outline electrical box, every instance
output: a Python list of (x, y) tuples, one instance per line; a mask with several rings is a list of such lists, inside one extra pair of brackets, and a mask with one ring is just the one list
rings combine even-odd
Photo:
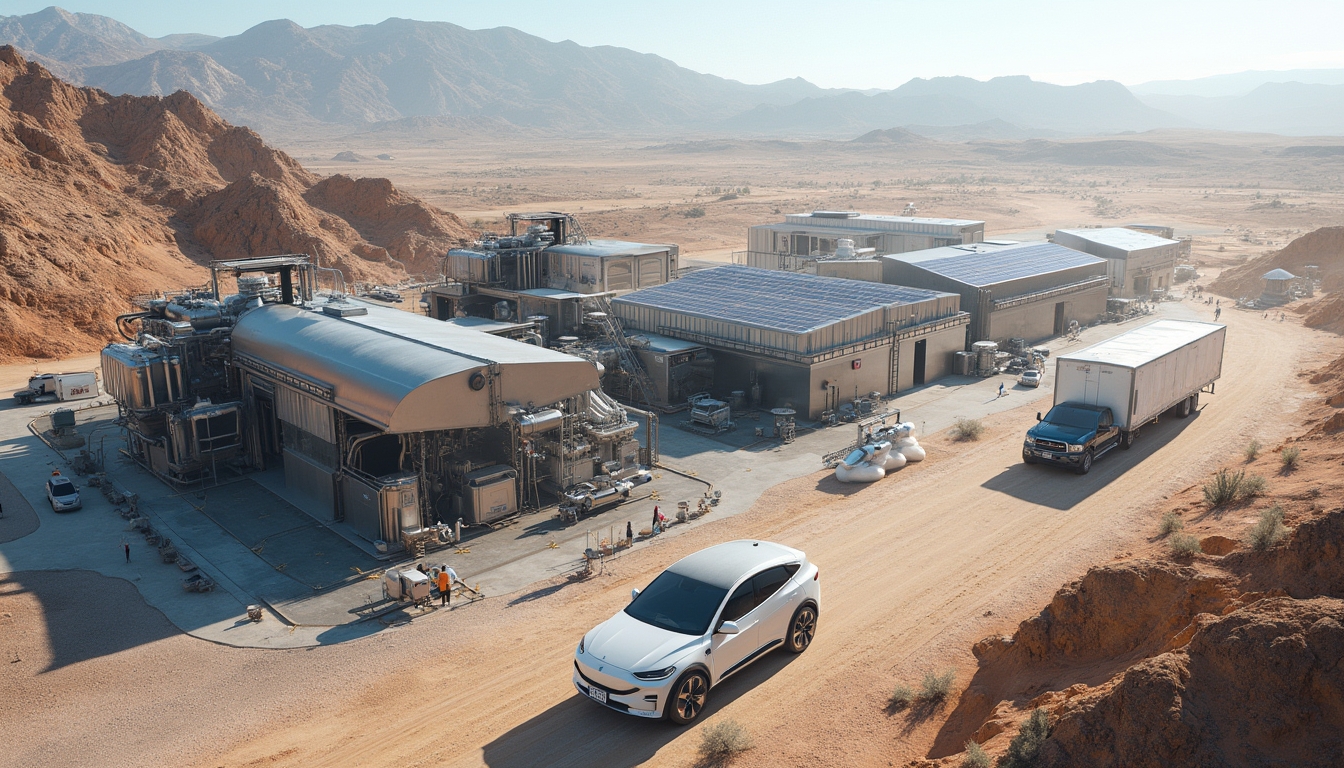
[(468, 502), (465, 509), (464, 522), (469, 525), (480, 525), (489, 524), (512, 515), (518, 512), (516, 486), (517, 473), (513, 468), (505, 465), (496, 465), (468, 473), (466, 477), (465, 497)]

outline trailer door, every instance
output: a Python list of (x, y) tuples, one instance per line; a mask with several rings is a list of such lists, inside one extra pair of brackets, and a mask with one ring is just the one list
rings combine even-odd
[(1101, 366), (1097, 364), (1090, 364), (1083, 367), (1084, 377), (1084, 403), (1093, 406), (1098, 405), (1100, 393), (1100, 372)]

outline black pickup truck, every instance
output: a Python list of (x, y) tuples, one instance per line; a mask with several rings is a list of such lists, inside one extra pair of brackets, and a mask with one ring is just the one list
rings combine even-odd
[(1040, 462), (1069, 467), (1079, 474), (1086, 474), (1090, 471), (1093, 461), (1121, 444), (1121, 431), (1115, 424), (1111, 408), (1074, 403), (1064, 403), (1054, 407), (1044, 417), (1037, 413), (1038, 424), (1028, 431), (1023, 448), (1023, 461), (1028, 464)]

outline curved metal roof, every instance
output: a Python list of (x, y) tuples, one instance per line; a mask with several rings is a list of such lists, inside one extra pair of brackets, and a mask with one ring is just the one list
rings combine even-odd
[(334, 406), (390, 433), (409, 433), (491, 425), (489, 387), (474, 391), (468, 383), (474, 373), (486, 374), (491, 363), (499, 364), (499, 398), (506, 403), (548, 405), (599, 387), (597, 369), (587, 360), (398, 310), (362, 304), (369, 313), (352, 317), (335, 317), (291, 305), (271, 304), (244, 313), (231, 333), (233, 351), (329, 389)]

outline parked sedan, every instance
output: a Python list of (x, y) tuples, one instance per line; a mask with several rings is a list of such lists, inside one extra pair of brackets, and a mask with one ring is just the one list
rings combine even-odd
[(71, 481), (58, 473), (54, 473), (48, 479), (46, 485), (46, 494), (54, 512), (61, 512), (74, 511), (80, 509), (82, 505), (78, 490)]
[(1033, 387), (1039, 387), (1042, 379), (1042, 374), (1040, 370), (1030, 368), (1023, 371), (1019, 376), (1018, 383), (1024, 386)]
[(573, 681), (580, 694), (617, 711), (646, 718), (666, 718), (679, 725), (690, 723), (704, 710), (710, 689), (778, 646), (797, 654), (809, 647), (817, 629), (820, 599), (819, 570), (801, 551), (770, 542), (745, 540), (719, 544), (681, 559), (653, 580), (643, 591), (633, 589), (629, 606), (583, 636), (575, 652)]

